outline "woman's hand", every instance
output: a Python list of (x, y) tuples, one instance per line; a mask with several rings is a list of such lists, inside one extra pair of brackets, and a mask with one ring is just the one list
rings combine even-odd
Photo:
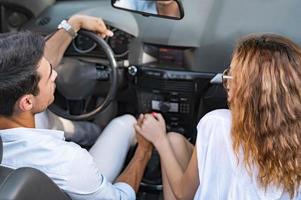
[(165, 121), (162, 115), (158, 113), (152, 114), (145, 114), (141, 124), (139, 125), (135, 125), (135, 130), (149, 141), (156, 146), (160, 141), (161, 140), (166, 139), (166, 128)]

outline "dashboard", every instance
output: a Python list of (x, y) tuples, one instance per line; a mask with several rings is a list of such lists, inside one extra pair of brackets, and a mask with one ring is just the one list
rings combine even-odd
[[(105, 53), (98, 47), (94, 41), (87, 37), (79, 34), (72, 42), (66, 53), (68, 55), (75, 55), (73, 56), (79, 55), (83, 56), (83, 55), (92, 57), (94, 56), (98, 56), (102, 58), (106, 57), (105, 56)], [(127, 59), (127, 58), (129, 51), (129, 45), (134, 36), (116, 28), (112, 27), (107, 27), (114, 32), (114, 36), (105, 38), (106, 41), (112, 49), (115, 55), (115, 58), (119, 60), (122, 59)]]
[[(6, 6), (1, 17), (2, 26), (10, 22), (13, 17), (18, 18), (20, 23), (23, 22), (22, 17), (25, 12), (28, 20), (21, 28), (39, 32), (46, 35), (54, 31), (61, 20), (67, 18), (76, 13), (86, 14), (103, 18), (106, 24), (131, 35), (138, 39), (141, 44), (136, 44), (134, 48), (142, 49), (144, 43), (165, 46), (194, 48), (186, 66), (188, 70), (194, 70), (211, 73), (215, 73), (222, 72), (230, 62), (232, 50), (238, 38), (244, 35), (255, 32), (269, 32), (278, 33), (287, 36), (296, 42), (301, 44), (300, 32), (299, 27), (301, 15), (298, 8), (301, 8), (301, 1), (297, 0), (275, 1), (222, 0), (222, 2), (209, 0), (183, 0), (183, 5), (185, 12), (185, 17), (181, 20), (171, 20), (152, 17), (147, 17), (137, 14), (112, 8), (110, 0), (80, 0), (72, 1), (38, 0), (40, 1), (28, 0), (21, 1), (15, 0), (0, 0), (5, 5), (14, 4), (14, 7), (10, 6)], [(121, 56), (125, 52), (124, 47), (115, 48), (115, 53)], [(130, 56), (133, 61), (132, 64), (141, 64), (141, 59)], [(10, 23), (9, 29), (2, 28), (3, 31), (10, 30), (15, 30), (15, 23)], [(120, 44), (113, 40), (111, 43), (113, 47)], [(90, 50), (89, 46), (84, 48), (84, 51)], [(131, 50), (133, 54), (137, 54), (136, 50)]]

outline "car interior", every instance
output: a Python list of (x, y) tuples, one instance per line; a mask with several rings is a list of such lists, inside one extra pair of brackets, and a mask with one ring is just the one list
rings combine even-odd
[[(177, 132), (183, 134), (194, 145), (197, 135), (196, 126), (199, 120), (207, 113), (213, 110), (227, 107), (227, 94), (222, 85), (222, 73), (230, 64), (231, 54), (237, 40), (246, 34), (269, 32), (280, 34), (290, 38), (297, 43), (301, 45), (300, 18), (301, 0), (256, 0), (252, 1), (244, 0), (177, 0), (180, 16), (166, 16), (118, 7), (113, 0), (0, 0), (0, 33), (27, 30), (37, 32), (46, 37), (57, 30), (57, 26), (63, 19), (67, 19), (72, 15), (77, 13), (90, 15), (102, 18), (109, 29), (114, 32), (114, 36), (102, 39), (90, 32), (81, 29), (78, 35), (71, 43), (64, 55), (62, 62), (57, 68), (58, 74), (57, 82), (56, 99), (50, 108), (52, 112), (71, 120), (85, 120), (97, 123), (104, 126), (114, 117), (129, 113), (137, 117), (140, 113), (161, 112), (166, 122), (167, 132)], [(162, 185), (159, 156), (155, 149), (146, 170), (136, 199), (162, 199)], [(60, 190), (50, 183), (55, 189), (48, 190), (49, 199), (69, 199), (64, 193), (61, 197), (51, 197)], [(16, 177), (6, 188), (15, 187), (23, 180), (21, 175)], [(29, 171), (31, 177), (42, 175), (29, 169), (20, 169)], [(1, 181), (7, 180), (0, 170)], [(2, 198), (4, 188), (0, 187), (0, 194)], [(21, 199), (16, 196), (7, 199)], [(37, 191), (29, 187), (28, 191)]]

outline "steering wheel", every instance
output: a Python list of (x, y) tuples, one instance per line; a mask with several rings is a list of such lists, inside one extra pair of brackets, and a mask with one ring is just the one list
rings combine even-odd
[(100, 37), (94, 33), (89, 31), (84, 30), (80, 30), (79, 34), (87, 37), (94, 41), (105, 53), (109, 62), (109, 66), (107, 72), (100, 72), (96, 65), (90, 64), (73, 59), (74, 60), (70, 59), (69, 62), (64, 63), (57, 67), (58, 76), (56, 82), (58, 92), (67, 100), (67, 108), (70, 108), (74, 102), (82, 102), (90, 96), (96, 85), (99, 80), (105, 80), (104, 75), (109, 79), (110, 83), (109, 89), (103, 101), (97, 105), (92, 111), (76, 114), (71, 114), (69, 109), (63, 109), (55, 103), (52, 103), (49, 108), (52, 112), (62, 117), (72, 120), (88, 120), (93, 118), (99, 113), (105, 109), (115, 97), (116, 92), (118, 87), (117, 82), (117, 63), (115, 59), (114, 54), (110, 46)]

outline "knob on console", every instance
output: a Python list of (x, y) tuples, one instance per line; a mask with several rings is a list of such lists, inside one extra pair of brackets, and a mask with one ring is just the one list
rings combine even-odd
[(170, 103), (166, 102), (160, 102), (159, 104), (159, 108), (161, 112), (168, 112), (169, 111), (171, 106), (170, 107)]
[(132, 66), (128, 67), (128, 72), (131, 76), (135, 76), (136, 75), (138, 70), (136, 66)]

